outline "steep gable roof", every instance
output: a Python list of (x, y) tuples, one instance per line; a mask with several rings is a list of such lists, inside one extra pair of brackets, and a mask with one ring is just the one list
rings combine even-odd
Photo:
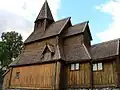
[(41, 9), (35, 21), (36, 23), (37, 20), (44, 19), (53, 20), (54, 21), (51, 11), (48, 4), (47, 0), (46, 0)]
[(43, 55), (44, 51), (46, 47), (46, 44), (45, 47), (41, 49), (37, 50), (39, 49), (31, 50), (24, 50), (24, 52), (23, 52), (17, 57), (15, 61), (14, 61), (9, 65), (10, 67), (13, 66), (22, 66), (23, 64), (23, 66), (27, 65), (36, 64), (47, 62), (51, 62), (57, 60), (58, 60), (62, 57), (59, 57), (59, 49), (54, 47), (50, 45), (47, 45), (47, 48), (49, 48), (50, 52), (54, 53), (54, 54), (50, 60), (44, 60)]
[(104, 59), (105, 58), (114, 56), (119, 55), (119, 39), (114, 39), (116, 40), (113, 40), (101, 43), (93, 45), (92, 44), (91, 51), (91, 55), (93, 60)]
[[(42, 47), (39, 51), (38, 49), (32, 50), (24, 50), (15, 61), (10, 64), (10, 66), (28, 65), (32, 64), (36, 64), (40, 63), (53, 61), (61, 59), (63, 59), (66, 62), (74, 62), (78, 61), (93, 60), (105, 59), (105, 58), (114, 56), (119, 55), (119, 39), (115, 39), (117, 40), (113, 40), (97, 44), (90, 46), (88, 51), (88, 47), (85, 46), (84, 43), (81, 45), (77, 44), (69, 46), (63, 46), (64, 48), (63, 52), (64, 56), (65, 57), (61, 58), (61, 54), (60, 56), (61, 51), (59, 47), (57, 45), (55, 46), (48, 44), (43, 48)], [(45, 21), (45, 30), (43, 30), (43, 27), (41, 27), (35, 28), (35, 29), (30, 36), (26, 39), (25, 44), (30, 43), (47, 38), (58, 35), (60, 35), (64, 37), (66, 37), (78, 34), (84, 34), (85, 31), (88, 30), (89, 35), (91, 40), (92, 40), (92, 37), (89, 30), (85, 28), (89, 28), (88, 25), (88, 21), (77, 24), (72, 26), (70, 21), (70, 17), (54, 22), (53, 19), (50, 9), (48, 5), (47, 1), (46, 1), (43, 6), (35, 22), (35, 24), (38, 24), (40, 22)], [(45, 60), (42, 58), (40, 57), (48, 50), (52, 53), (54, 53), (54, 56), (49, 60)], [(46, 24), (48, 23), (46, 20), (50, 21), (50, 23), (46, 28)], [(52, 19), (52, 23), (51, 21)]]
[(76, 34), (83, 33), (85, 29), (86, 25), (87, 27), (88, 21), (87, 21), (85, 22), (84, 22), (74, 25), (70, 27), (66, 30), (65, 29), (64, 34), (65, 38), (67, 36), (75, 35)]
[(24, 44), (32, 42), (42, 39), (53, 36), (60, 34), (61, 32), (64, 28), (67, 23), (70, 19), (70, 17), (63, 19), (55, 22), (48, 27), (44, 33), (39, 32), (42, 30), (37, 30), (32, 32), (32, 34), (28, 37), (24, 43), (26, 43)]

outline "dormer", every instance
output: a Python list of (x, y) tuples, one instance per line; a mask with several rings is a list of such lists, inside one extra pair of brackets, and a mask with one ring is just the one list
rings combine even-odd
[(42, 55), (41, 55), (43, 60), (45, 61), (50, 60), (52, 59), (55, 53), (55, 50), (53, 45), (48, 43), (47, 42), (44, 48), (43, 47)]

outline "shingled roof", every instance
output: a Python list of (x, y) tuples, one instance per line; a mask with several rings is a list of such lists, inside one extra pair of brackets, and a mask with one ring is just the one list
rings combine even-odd
[(64, 35), (65, 37), (68, 36), (75, 35), (76, 34), (83, 33), (85, 29), (86, 25), (87, 27), (88, 21), (86, 21), (81, 23), (80, 23), (72, 26), (67, 29), (64, 31)]
[[(119, 55), (119, 39), (114, 39), (116, 40), (113, 40), (97, 44), (91, 46), (90, 51), (90, 53), (84, 44), (80, 45), (74, 45), (70, 47), (65, 46), (64, 53), (65, 57), (64, 61), (69, 63), (70, 62), (82, 61), (91, 60), (96, 60), (96, 61), (100, 59), (103, 59)], [(10, 66), (23, 65), (33, 64), (38, 63), (48, 62), (53, 61), (57, 59), (59, 59), (61, 58), (57, 58), (58, 56), (59, 53), (56, 50), (57, 54), (56, 52), (56, 58), (55, 59), (47, 60), (49, 61), (44, 61), (42, 60), (40, 55), (42, 52), (42, 50), (39, 50), (35, 51), (33, 52), (35, 53), (31, 52), (25, 52), (20, 55), (15, 61), (10, 64)]]
[(59, 56), (59, 49), (55, 47), (54, 55), (50, 60), (48, 59), (49, 60), (44, 60), (43, 56), (43, 52), (44, 48), (40, 50), (34, 50), (30, 51), (32, 50), (28, 51), (27, 50), (23, 52), (18, 56), (20, 57), (17, 57), (15, 61), (14, 61), (8, 66), (17, 66), (26, 65), (37, 64), (47, 62), (56, 61), (54, 60), (58, 60), (62, 57)]
[(91, 51), (91, 55), (93, 60), (103, 59), (114, 56), (119, 55), (119, 39), (114, 39), (116, 40), (113, 40), (101, 43), (93, 45), (92, 44)]
[[(52, 36), (60, 34), (63, 29), (67, 23), (70, 19), (70, 17), (68, 18), (66, 18), (55, 22), (49, 26), (48, 30), (45, 30), (47, 31), (43, 34), (45, 35), (41, 35), (40, 31), (39, 33), (40, 30), (37, 30), (32, 33), (25, 42), (26, 43), (32, 42), (38, 40), (46, 38)], [(66, 47), (64, 51), (65, 57), (65, 61), (68, 62), (80, 60), (79, 61), (88, 60), (92, 59), (91, 58), (87, 49), (85, 46), (86, 45), (79, 45), (77, 46), (73, 46), (73, 47), (69, 49), (69, 47)], [(11, 64), (10, 66), (23, 65), (32, 64), (45, 62), (41, 59), (41, 56), (40, 56), (42, 52), (42, 50), (37, 50), (39, 51), (33, 50), (35, 51), (27, 52), (26, 51), (24, 52), (12, 63)], [(84, 22), (82, 23), (81, 23), (77, 25), (72, 26), (70, 27), (71, 29), (67, 28), (69, 29), (67, 30), (68, 29), (64, 30), (68, 32), (66, 34), (65, 32), (63, 33), (67, 36), (68, 34), (69, 36), (72, 35), (79, 33), (84, 32), (84, 29), (86, 25), (89, 22)], [(54, 60), (52, 59), (47, 61), (54, 61), (55, 59)], [(56, 53), (56, 57), (58, 57), (58, 53)], [(75, 33), (70, 33), (72, 32), (72, 27), (73, 28), (73, 32)], [(60, 58), (55, 58), (58, 59)], [(58, 52), (57, 50), (56, 52)], [(75, 55), (72, 55), (73, 54)]]
[(38, 30), (33, 31), (31, 35), (26, 39), (24, 43), (26, 43), (24, 44), (28, 43), (39, 40), (49, 37), (57, 35), (61, 33), (61, 32), (64, 28), (67, 23), (70, 19), (70, 17), (57, 21), (50, 25), (44, 33), (41, 33), (42, 30), (39, 30), (43, 28), (41, 28)]
[(90, 54), (87, 49), (85, 45), (83, 44), (81, 45), (75, 45), (69, 46), (65, 46), (64, 50), (65, 60), (67, 62), (71, 62), (82, 61), (91, 60), (91, 58)]
[(41, 9), (35, 21), (36, 22), (38, 20), (42, 19), (46, 19), (53, 20), (54, 21), (51, 11), (48, 4), (47, 0), (46, 0)]
[[(76, 44), (69, 46), (63, 46), (64, 48), (63, 52), (57, 45), (53, 46), (50, 44), (45, 44), (48, 46), (46, 46), (40, 50), (36, 49), (37, 50), (24, 50), (15, 61), (10, 64), (10, 66), (28, 65), (32, 64), (36, 64), (45, 62), (49, 62), (62, 59), (66, 62), (87, 61), (85, 60), (97, 60), (102, 59), (104, 60), (105, 58), (112, 57), (118, 55), (119, 55), (119, 39), (115, 39), (117, 40), (113, 40), (97, 44), (93, 45), (89, 47), (86, 47), (84, 44), (84, 43), (80, 45)], [(29, 43), (35, 42), (36, 41), (41, 40), (55, 36), (60, 36), (61, 38), (70, 36), (83, 33), (87, 30), (88, 30), (89, 35), (92, 40), (92, 37), (89, 30), (85, 28), (88, 27), (88, 21), (77, 24), (72, 26), (71, 24), (70, 17), (67, 18), (54, 22), (50, 23), (50, 25), (49, 26), (45, 28), (44, 32), (43, 33), (43, 28), (40, 27), (33, 31), (31, 35), (26, 39), (25, 44), (26, 45)], [(43, 6), (37, 18), (35, 24), (38, 20), (39, 21), (42, 19), (49, 20), (53, 20), (53, 18), (49, 7), (47, 1), (46, 1)], [(48, 50), (52, 53), (54, 53), (54, 55), (51, 59), (47, 60), (43, 59), (42, 56), (45, 53), (43, 52), (47, 49), (50, 49)], [(62, 58), (61, 54), (61, 52), (64, 54)]]

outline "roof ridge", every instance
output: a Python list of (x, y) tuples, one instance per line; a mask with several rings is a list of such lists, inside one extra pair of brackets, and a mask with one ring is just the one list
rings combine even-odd
[(69, 18), (72, 18), (70, 17), (66, 17), (68, 18), (64, 18), (56, 21), (51, 24), (51, 25), (58, 22), (65, 20)]
[(62, 19), (61, 19), (54, 22), (55, 23), (63, 20), (70, 19), (72, 17), (67, 17)]
[(75, 26), (85, 23), (89, 23), (89, 21), (85, 21), (83, 22), (72, 25), (72, 27)]
[(53, 24), (57, 23), (61, 21), (66, 20), (69, 18), (72, 18), (70, 17), (66, 17), (68, 18), (64, 18), (56, 21), (52, 23), (49, 27)]
[(109, 43), (110, 42), (120, 40), (120, 38), (116, 38), (118, 39), (114, 39), (107, 41), (102, 42), (95, 44), (91, 45), (93, 46), (101, 44)]
[(59, 32), (60, 35), (61, 32), (64, 28), (70, 19), (71, 17), (67, 18), (66, 17), (66, 21)]
[(84, 32), (88, 24), (88, 22), (85, 22), (84, 28), (83, 28), (82, 32)]

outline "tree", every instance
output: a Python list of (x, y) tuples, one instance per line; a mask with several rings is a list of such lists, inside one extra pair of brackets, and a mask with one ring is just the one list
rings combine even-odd
[(10, 63), (9, 57), (10, 59), (9, 54), (7, 47), (8, 47), (5, 43), (1, 41), (0, 44), (0, 60), (1, 66), (0, 64), (1, 68), (4, 67)]
[(0, 58), (2, 58), (1, 61), (3, 66), (7, 66), (12, 62), (12, 58), (15, 58), (20, 54), (23, 47), (23, 45), (22, 36), (18, 33), (14, 31), (10, 31), (12, 32), (3, 32), (1, 38), (2, 38), (1, 47), (0, 45), (1, 51), (1, 52), (0, 56), (1, 54)]

